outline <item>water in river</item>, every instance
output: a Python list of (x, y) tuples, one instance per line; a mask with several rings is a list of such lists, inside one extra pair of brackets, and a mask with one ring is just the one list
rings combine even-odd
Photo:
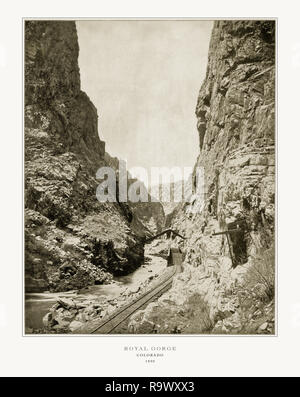
[(42, 328), (43, 326), (42, 320), (45, 315), (58, 298), (75, 298), (78, 300), (94, 299), (99, 296), (104, 295), (113, 298), (117, 297), (126, 287), (133, 288), (138, 286), (146, 280), (150, 275), (161, 274), (166, 266), (166, 261), (158, 257), (151, 256), (151, 261), (145, 265), (143, 265), (134, 272), (128, 275), (114, 278), (114, 282), (112, 284), (91, 286), (83, 292), (81, 290), (79, 295), (77, 291), (60, 292), (50, 293), (51, 292), (39, 293), (27, 293), (25, 299), (25, 326), (29, 328)]

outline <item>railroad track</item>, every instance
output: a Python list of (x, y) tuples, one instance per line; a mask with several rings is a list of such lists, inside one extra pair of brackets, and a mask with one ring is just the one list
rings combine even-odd
[(80, 329), (73, 332), (76, 334), (109, 334), (125, 321), (135, 312), (146, 304), (150, 302), (154, 299), (160, 296), (165, 292), (172, 286), (172, 282), (173, 278), (177, 271), (178, 266), (176, 264), (173, 271), (170, 276), (169, 276), (149, 291), (145, 293), (132, 302), (122, 307), (106, 319), (104, 320), (94, 320), (80, 328)]

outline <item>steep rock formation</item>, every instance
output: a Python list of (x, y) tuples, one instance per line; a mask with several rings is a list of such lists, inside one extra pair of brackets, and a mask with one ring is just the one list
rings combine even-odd
[[(196, 180), (197, 166), (204, 169), (204, 196), (195, 194), (189, 203), (180, 204), (172, 213), (172, 227), (187, 237), (185, 245), (178, 241), (186, 253), (184, 272), (176, 277), (172, 289), (155, 303), (137, 315), (141, 332), (147, 332), (148, 321), (157, 321), (165, 332), (170, 332), (172, 327), (179, 324), (183, 332), (200, 333), (210, 328), (224, 333), (243, 332), (243, 324), (253, 321), (255, 325), (251, 332), (260, 332), (251, 316), (257, 309), (255, 299), (252, 299), (249, 318), (245, 318), (245, 313), (239, 308), (241, 300), (233, 292), (238, 285), (243, 285), (243, 281), (254, 265), (257, 255), (264, 250), (271, 250), (274, 236), (275, 174), (275, 21), (216, 21), (212, 33), (206, 77), (200, 90), (196, 110), (200, 152), (192, 177)], [(192, 326), (188, 324), (198, 320), (189, 318), (188, 311), (195, 294), (202, 299), (209, 313), (210, 327)], [(273, 304), (271, 300), (264, 314), (268, 323), (262, 327), (261, 332), (274, 332)], [(227, 239), (226, 235), (213, 236), (213, 232), (235, 229)], [(275, 266), (273, 261), (269, 267), (271, 273)], [(275, 258), (271, 251), (270, 258)]]
[(131, 226), (133, 216), (132, 211), (126, 203), (99, 203), (96, 198), (96, 188), (98, 184), (95, 178), (96, 169), (107, 164), (105, 157), (105, 144), (99, 139), (97, 126), (98, 118), (96, 109), (85, 93), (80, 90), (80, 79), (78, 63), (78, 44), (75, 22), (61, 21), (26, 21), (25, 26), (25, 259), (26, 291), (57, 290), (66, 290), (83, 287), (92, 283), (101, 283), (109, 281), (112, 273), (123, 274), (132, 271), (143, 262), (142, 228), (137, 233)]
[[(160, 201), (154, 201), (143, 183), (137, 179), (132, 177), (127, 170), (127, 192), (128, 194), (131, 185), (137, 183), (139, 187), (136, 189), (137, 191), (142, 189), (146, 192), (147, 202), (142, 202), (140, 201), (135, 203), (129, 200), (127, 203), (132, 213), (133, 219), (132, 217), (131, 228), (138, 233), (142, 231), (146, 236), (150, 236), (153, 234), (159, 233), (162, 229), (164, 225), (165, 221), (165, 215), (163, 206)], [(119, 184), (118, 172), (119, 174), (119, 159), (115, 157), (111, 157), (108, 153), (105, 153), (105, 160), (107, 164), (112, 168), (116, 170), (117, 181)], [(118, 199), (118, 190), (116, 193)]]
[(165, 222), (165, 226), (168, 227), (169, 223), (170, 215), (173, 211), (183, 199), (184, 192), (183, 185), (184, 181), (180, 180), (175, 182), (171, 182), (168, 184), (164, 184), (162, 183), (159, 185), (151, 187), (151, 189), (155, 194), (158, 200), (162, 203), (164, 211), (166, 217)]

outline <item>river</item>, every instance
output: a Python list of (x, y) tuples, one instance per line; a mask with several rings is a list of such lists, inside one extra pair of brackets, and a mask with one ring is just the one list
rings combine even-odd
[(159, 257), (149, 255), (150, 261), (140, 267), (132, 273), (126, 276), (114, 277), (112, 284), (90, 286), (83, 291), (85, 292), (75, 290), (66, 292), (61, 292), (27, 293), (25, 296), (25, 324), (26, 328), (38, 329), (43, 327), (42, 319), (59, 297), (73, 298), (77, 301), (90, 299), (92, 301), (103, 295), (112, 299), (118, 296), (126, 288), (133, 288), (137, 287), (146, 280), (150, 276), (162, 273), (166, 267), (166, 261)]

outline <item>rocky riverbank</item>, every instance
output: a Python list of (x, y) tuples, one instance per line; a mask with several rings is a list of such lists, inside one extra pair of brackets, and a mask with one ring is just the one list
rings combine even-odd
[(43, 317), (43, 325), (39, 329), (27, 327), (27, 333), (67, 333), (74, 332), (88, 322), (97, 319), (102, 319), (108, 316), (124, 305), (129, 303), (137, 298), (144, 293), (163, 276), (166, 269), (166, 260), (156, 255), (154, 256), (147, 254), (145, 258), (145, 263), (132, 274), (125, 276), (117, 277), (105, 285), (87, 287), (81, 290), (75, 291), (70, 291), (69, 297), (65, 294), (56, 297), (56, 301), (52, 305), (47, 313)]

